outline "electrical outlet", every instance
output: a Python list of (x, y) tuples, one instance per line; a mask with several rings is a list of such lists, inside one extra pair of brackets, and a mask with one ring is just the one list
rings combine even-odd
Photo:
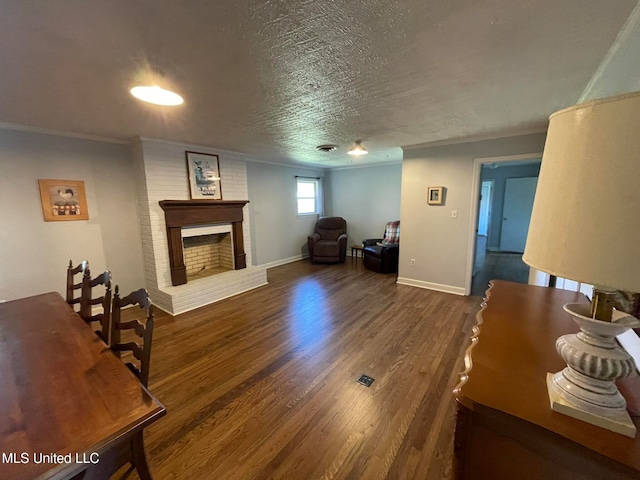
[(416, 266), (416, 261), (415, 259), (411, 259), (410, 261), (410, 265), (412, 266)]

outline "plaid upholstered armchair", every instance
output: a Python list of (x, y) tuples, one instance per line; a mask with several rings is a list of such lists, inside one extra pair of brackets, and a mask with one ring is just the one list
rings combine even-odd
[(387, 223), (385, 227), (385, 232), (382, 239), (367, 239), (363, 240), (363, 262), (365, 267), (371, 270), (381, 273), (396, 273), (398, 270), (399, 248), (400, 228), (400, 221), (393, 221)]

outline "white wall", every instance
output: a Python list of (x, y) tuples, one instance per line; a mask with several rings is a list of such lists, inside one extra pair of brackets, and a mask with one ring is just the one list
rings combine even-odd
[[(400, 219), (400, 211), (402, 164), (340, 169), (334, 169), (327, 172), (326, 191), (325, 203), (327, 215), (340, 216), (347, 220), (348, 245), (359, 244), (366, 238), (380, 238), (384, 232), (384, 227), (387, 222)], [(403, 246), (404, 226), (401, 224), (401, 250)]]
[[(115, 283), (119, 284), (123, 292), (144, 287), (140, 234), (138, 227), (132, 154), (130, 146), (56, 136), (0, 129), (0, 259), (0, 300), (8, 300), (56, 290), (64, 295), (67, 264), (71, 258), (76, 263), (84, 259), (88, 260), (94, 276), (106, 268), (110, 269)], [(37, 179), (84, 180), (89, 213), (89, 221), (44, 222)]]
[[(470, 232), (476, 228), (472, 225), (471, 196), (474, 158), (525, 154), (543, 150), (545, 134), (540, 133), (442, 146), (404, 148), (402, 172), (402, 196), (401, 211), (402, 233), (398, 282), (411, 285), (461, 294), (465, 293)], [(446, 202), (444, 206), (432, 206), (426, 204), (426, 191), (428, 186), (446, 186)], [(451, 210), (457, 210), (458, 214), (456, 219), (451, 218)], [(416, 266), (410, 266), (410, 259), (416, 259)]]
[(251, 229), (253, 233), (252, 250), (253, 264), (270, 266), (299, 259), (307, 255), (307, 236), (312, 234), (318, 215), (297, 216), (296, 176), (323, 177), (323, 170), (284, 166), (248, 161), (247, 166), (248, 187), (250, 202), (248, 206), (251, 213)]

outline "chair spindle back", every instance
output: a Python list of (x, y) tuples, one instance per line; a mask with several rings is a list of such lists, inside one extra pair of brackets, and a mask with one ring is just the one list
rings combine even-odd
[[(90, 269), (86, 268), (84, 272), (82, 284), (82, 293), (80, 303), (80, 316), (84, 319), (86, 323), (91, 324), (95, 322), (99, 322), (100, 326), (96, 333), (105, 343), (109, 344), (112, 293), (111, 288), (111, 273), (107, 270), (96, 277), (92, 279)], [(105, 287), (104, 295), (93, 297), (93, 288), (101, 285)], [(93, 315), (93, 307), (99, 304), (102, 308), (102, 312)]]
[[(125, 363), (138, 377), (144, 386), (148, 386), (151, 348), (154, 322), (153, 313), (153, 306), (146, 290), (142, 288), (129, 294), (121, 299), (119, 292), (119, 288), (116, 284), (113, 298), (110, 346), (117, 356), (120, 357), (121, 352), (131, 352), (139, 362), (139, 368), (132, 363)], [(138, 305), (144, 312), (146, 319), (144, 324), (138, 320), (122, 321), (121, 309), (130, 305)], [(143, 341), (141, 346), (137, 340), (122, 342), (121, 333), (127, 330), (131, 330), (129, 337), (134, 335)]]
[[(81, 295), (76, 296), (75, 298), (74, 293), (76, 290), (80, 291), (82, 287), (82, 280), (84, 277), (84, 273), (88, 266), (88, 261), (84, 260), (75, 267), (70, 259), (67, 271), (66, 292), (66, 302), (71, 305), (79, 304), (81, 299)], [(81, 278), (79, 282), (75, 283), (74, 276), (81, 273)]]

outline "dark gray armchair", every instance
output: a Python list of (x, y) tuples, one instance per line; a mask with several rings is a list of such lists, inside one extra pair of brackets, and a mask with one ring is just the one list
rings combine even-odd
[(308, 237), (308, 243), (309, 257), (312, 262), (323, 263), (333, 263), (344, 262), (346, 257), (347, 243), (347, 232), (346, 221), (340, 217), (320, 217), (315, 226), (314, 233)]

